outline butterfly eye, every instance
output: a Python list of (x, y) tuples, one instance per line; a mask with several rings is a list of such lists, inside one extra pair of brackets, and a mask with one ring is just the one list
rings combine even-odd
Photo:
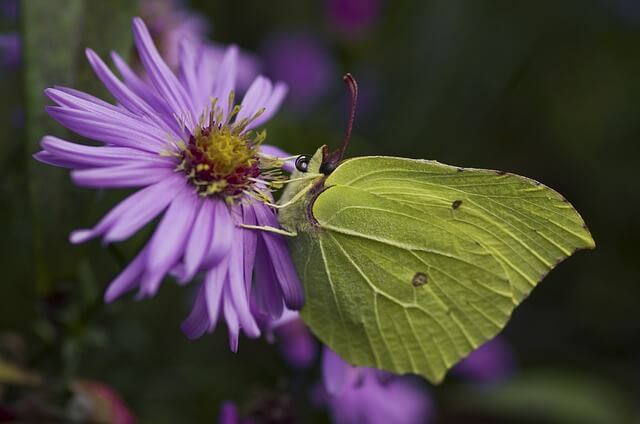
[(311, 158), (307, 155), (300, 155), (295, 161), (295, 166), (298, 171), (303, 172), (303, 173), (308, 171), (309, 163)]

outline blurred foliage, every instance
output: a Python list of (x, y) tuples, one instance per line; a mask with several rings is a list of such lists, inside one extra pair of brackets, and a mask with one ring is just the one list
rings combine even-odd
[[(627, 422), (638, 416), (637, 400), (640, 395), (640, 327), (636, 303), (640, 296), (636, 264), (640, 234), (640, 192), (637, 180), (640, 128), (640, 6), (621, 0), (572, 0), (553, 2), (418, 0), (387, 1), (378, 22), (367, 35), (353, 40), (333, 30), (327, 18), (324, 2), (193, 0), (190, 5), (209, 19), (212, 39), (225, 43), (234, 42), (260, 55), (266, 40), (274, 34), (295, 30), (313, 34), (325, 45), (335, 61), (335, 83), (306, 114), (286, 107), (268, 127), (269, 141), (296, 153), (312, 153), (319, 144), (338, 145), (345, 124), (347, 99), (340, 75), (349, 70), (360, 80), (361, 102), (350, 155), (381, 154), (434, 159), (456, 165), (503, 169), (532, 177), (562, 192), (584, 216), (598, 245), (596, 251), (579, 253), (550, 274), (516, 312), (505, 333), (519, 355), (521, 374), (490, 391), (470, 389), (453, 377), (429, 391), (437, 398), (441, 422), (460, 422), (460, 416), (478, 418), (472, 422)], [(0, 17), (0, 32), (23, 30), (23, 66), (1, 70), (0, 134), (0, 263), (3, 273), (0, 292), (0, 372), (43, 377), (36, 391), (29, 384), (0, 386), (0, 400), (25, 404), (50, 416), (60, 416), (60, 410), (51, 411), (43, 405), (65, 406), (73, 395), (68, 387), (79, 378), (105, 382), (119, 392), (142, 423), (213, 422), (221, 400), (232, 399), (247, 411), (281, 396), (292, 396), (294, 412), (306, 422), (327, 420), (324, 412), (314, 409), (307, 394), (318, 378), (318, 369), (294, 374), (266, 341), (241, 339), (239, 354), (229, 352), (224, 328), (196, 342), (187, 341), (178, 329), (191, 304), (191, 292), (168, 282), (156, 298), (139, 303), (130, 298), (105, 307), (101, 301), (102, 290), (146, 237), (145, 233), (113, 250), (104, 250), (95, 242), (73, 247), (66, 239), (71, 229), (93, 225), (125, 192), (96, 192), (71, 186), (67, 172), (31, 160), (44, 133), (80, 140), (44, 115), (44, 87), (67, 85), (101, 96), (106, 95), (83, 58), (86, 45), (103, 55), (112, 49), (125, 53), (130, 47), (129, 17), (134, 14), (134, 1), (22, 0), (20, 23)]]

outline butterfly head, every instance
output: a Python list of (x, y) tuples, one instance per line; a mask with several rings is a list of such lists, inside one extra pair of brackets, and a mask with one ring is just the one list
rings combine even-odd
[(351, 104), (348, 123), (342, 145), (337, 150), (330, 152), (326, 145), (319, 148), (313, 156), (302, 155), (297, 158), (295, 164), (297, 171), (301, 173), (318, 173), (327, 176), (331, 174), (338, 166), (342, 160), (351, 136), (355, 115), (357, 101), (358, 89), (357, 83), (351, 74), (347, 73), (343, 78), (350, 91), (351, 97)]

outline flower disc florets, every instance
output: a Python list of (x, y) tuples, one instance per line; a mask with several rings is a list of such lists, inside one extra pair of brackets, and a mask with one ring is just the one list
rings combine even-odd
[[(228, 199), (232, 199), (244, 193), (255, 193), (254, 184), (264, 181), (259, 178), (274, 179), (273, 172), (267, 172), (263, 175), (264, 164), (259, 154), (259, 146), (266, 138), (266, 132), (245, 131), (248, 125), (262, 114), (263, 110), (259, 110), (253, 117), (237, 122), (231, 123), (232, 118), (241, 110), (239, 106), (234, 106), (228, 117), (224, 119), (223, 114), (216, 106), (216, 100), (214, 100), (207, 124), (202, 122), (196, 127), (195, 134), (190, 135), (188, 141), (181, 146), (180, 157), (180, 162), (177, 169), (184, 172), (201, 196), (209, 196), (218, 195)], [(233, 93), (229, 98), (230, 107), (233, 103)], [(274, 165), (269, 163), (269, 168)]]

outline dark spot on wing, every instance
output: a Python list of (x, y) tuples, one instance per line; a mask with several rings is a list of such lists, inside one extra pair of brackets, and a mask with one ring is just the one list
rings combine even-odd
[(454, 200), (456, 201), (452, 202), (452, 205), (451, 205), (453, 209), (457, 209), (462, 205), (463, 201), (461, 200)]
[(417, 272), (412, 279), (412, 284), (414, 287), (418, 287), (424, 285), (428, 283), (428, 278), (426, 274), (421, 272)]

